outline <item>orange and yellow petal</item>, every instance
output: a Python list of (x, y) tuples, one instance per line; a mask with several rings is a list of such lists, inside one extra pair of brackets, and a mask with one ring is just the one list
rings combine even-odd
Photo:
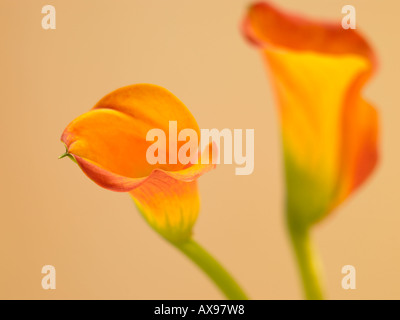
[(359, 56), (363, 56), (375, 64), (376, 60), (373, 50), (367, 41), (356, 30), (352, 29), (344, 30), (339, 23), (329, 23), (322, 21), (315, 21), (293, 13), (285, 12), (276, 8), (267, 2), (260, 2), (252, 5), (249, 9), (243, 23), (243, 31), (246, 38), (255, 45), (261, 48), (266, 48), (279, 50), (302, 51), (317, 52), (321, 54), (334, 55), (346, 55), (353, 54)]
[[(192, 165), (185, 169), (173, 172), (169, 172), (158, 169), (154, 170), (149, 177), (135, 188), (130, 193), (141, 213), (150, 226), (167, 239), (173, 242), (177, 242), (187, 240), (192, 234), (192, 229), (198, 216), (200, 203), (197, 185), (197, 178), (216, 167), (212, 162), (212, 156), (216, 157), (216, 145), (210, 144), (203, 153), (199, 159), (198, 163)], [(203, 161), (206, 157), (208, 161)], [(204, 162), (208, 162), (208, 164), (203, 164)]]
[(192, 160), (197, 162), (190, 163), (180, 170), (176, 171), (166, 171), (162, 169), (153, 169), (149, 176), (141, 178), (132, 178), (114, 173), (100, 166), (99, 164), (76, 155), (74, 157), (77, 163), (85, 174), (93, 181), (100, 186), (111, 191), (122, 192), (129, 192), (151, 179), (156, 172), (163, 172), (171, 178), (184, 182), (190, 182), (197, 179), (202, 175), (215, 168), (215, 159), (217, 159), (218, 151), (215, 143), (210, 143), (209, 145), (198, 158)]
[(378, 128), (376, 111), (361, 96), (361, 90), (375, 69), (376, 61), (373, 51), (364, 38), (354, 30), (345, 30), (338, 24), (330, 24), (317, 22), (279, 11), (267, 3), (258, 3), (251, 7), (243, 25), (246, 37), (259, 48), (269, 68), (272, 83), (276, 92), (279, 108), (285, 161), (288, 211), (299, 223), (310, 224), (322, 218), (347, 197), (370, 175), (377, 161), (377, 142)]
[(173, 242), (177, 242), (189, 239), (192, 234), (192, 229), (195, 223), (199, 213), (200, 203), (198, 189), (196, 180), (188, 182), (177, 180), (172, 177), (165, 172), (160, 170), (155, 170), (149, 179), (139, 187), (131, 191), (130, 194), (134, 200), (139, 210), (150, 226), (167, 239)]
[[(140, 84), (121, 88), (109, 94), (99, 101), (92, 110), (82, 115), (69, 124), (62, 136), (62, 140), (65, 144), (69, 153), (97, 166), (113, 174), (129, 178), (142, 178), (147, 176), (156, 168), (171, 171), (181, 170), (186, 165), (179, 163), (150, 165), (146, 158), (146, 151), (153, 141), (146, 141), (146, 136), (150, 129), (162, 129), (166, 136), (166, 155), (169, 151), (169, 121), (177, 121), (177, 133), (184, 129), (192, 129), (199, 135), (199, 128), (193, 116), (183, 103), (178, 100), (174, 95), (165, 89), (158, 86), (147, 84)], [(106, 176), (101, 176), (102, 185), (107, 185)], [(177, 150), (186, 142), (178, 141)]]

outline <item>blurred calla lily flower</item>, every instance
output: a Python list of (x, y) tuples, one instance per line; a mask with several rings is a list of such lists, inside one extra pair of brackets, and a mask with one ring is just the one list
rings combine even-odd
[(377, 146), (378, 136), (378, 119), (377, 112), (361, 95), (363, 87), (373, 74), (376, 68), (376, 60), (373, 50), (367, 42), (357, 31), (352, 29), (344, 30), (339, 23), (335, 24), (314, 21), (295, 15), (283, 12), (265, 2), (255, 4), (250, 7), (244, 20), (243, 29), (246, 38), (259, 49), (268, 67), (272, 84), (277, 97), (281, 126), (286, 177), (286, 212), (288, 225), (300, 269), (307, 299), (320, 299), (324, 296), (320, 278), (320, 263), (316, 257), (309, 236), (309, 228), (330, 213), (362, 184), (375, 168), (378, 158)]
[(261, 52), (269, 68), (272, 82), (277, 96), (281, 123), (286, 172), (287, 196), (288, 213), (294, 215), (293, 219), (298, 223), (308, 225), (319, 220), (330, 212), (363, 183), (373, 170), (377, 162), (378, 155), (377, 149), (378, 124), (376, 111), (361, 95), (361, 90), (376, 68), (376, 60), (372, 49), (363, 37), (353, 29), (345, 30), (338, 24), (331, 24), (316, 22), (294, 15), (282, 12), (266, 3), (258, 3), (250, 7), (244, 23), (244, 34)]
[[(149, 224), (169, 240), (178, 241), (189, 238), (199, 211), (199, 199), (196, 179), (216, 166), (210, 161), (203, 165), (201, 160), (196, 164), (182, 165), (178, 161), (174, 164), (162, 164), (150, 165), (146, 158), (146, 151), (153, 141), (146, 141), (146, 136), (149, 130), (156, 128), (163, 130), (166, 134), (167, 155), (169, 151), (169, 121), (176, 120), (178, 132), (182, 129), (194, 129), (199, 135), (199, 128), (193, 116), (183, 103), (167, 90), (158, 86), (147, 84), (140, 84), (121, 88), (109, 94), (102, 99), (88, 112), (80, 116), (68, 125), (63, 134), (61, 139), (67, 147), (67, 154), (74, 157), (79, 166), (87, 176), (100, 186), (113, 191), (129, 192), (143, 215)], [(204, 156), (210, 156), (212, 150), (206, 150)], [(185, 142), (178, 141), (178, 149)]]

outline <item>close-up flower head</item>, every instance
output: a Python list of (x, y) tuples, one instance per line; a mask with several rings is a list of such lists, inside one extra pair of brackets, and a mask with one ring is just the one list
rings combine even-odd
[[(153, 142), (148, 139), (148, 132), (156, 127), (166, 133), (165, 150), (160, 148), (159, 153), (169, 154), (170, 142), (169, 122), (173, 120), (178, 124), (176, 130), (191, 129), (200, 132), (196, 121), (186, 106), (167, 90), (156, 85), (140, 84), (121, 88), (105, 96), (89, 111), (71, 122), (64, 131), (61, 138), (67, 149), (65, 155), (71, 155), (85, 174), (101, 187), (118, 192), (129, 192), (143, 215), (150, 225), (166, 237), (175, 240), (185, 239), (191, 236), (191, 230), (197, 218), (199, 209), (199, 200), (196, 179), (216, 166), (210, 161), (204, 165), (200, 160), (195, 164), (182, 164), (178, 160), (164, 164), (150, 164), (147, 158), (148, 151)], [(176, 140), (175, 149), (179, 150), (184, 143)], [(204, 156), (209, 157), (208, 149)]]

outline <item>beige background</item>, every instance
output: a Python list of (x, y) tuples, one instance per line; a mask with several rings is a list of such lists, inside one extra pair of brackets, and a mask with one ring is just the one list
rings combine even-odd
[[(0, 298), (22, 298), (55, 299), (68, 298), (191, 299), (220, 299), (221, 295), (201, 272), (151, 230), (139, 215), (128, 196), (100, 189), (70, 161), (56, 159), (65, 150), (59, 139), (64, 127), (73, 119), (90, 108), (105, 94), (124, 85), (146, 82), (158, 84), (172, 91), (187, 105), (202, 128), (255, 128), (255, 173), (250, 176), (234, 176), (234, 166), (225, 165), (201, 178), (202, 211), (195, 229), (197, 239), (219, 258), (240, 281), (254, 299), (296, 299), (301, 297), (298, 279), (284, 227), (282, 205), (283, 190), (281, 156), (275, 107), (261, 58), (243, 39), (239, 31), (239, 24), (250, 0), (86, 0), (47, 0), (0, 0), (1, 71), (0, 164)], [(370, 38), (380, 57), (381, 69), (366, 89), (366, 96), (380, 108), (382, 121), (382, 160), (378, 170), (363, 188), (314, 232), (325, 266), (329, 297), (335, 299), (374, 298), (400, 298), (400, 249), (399, 152), (400, 118), (399, 101), (400, 47), (398, 40), (400, 3), (396, 1), (279, 0), (280, 6), (314, 17), (341, 20), (341, 7), (349, 3), (356, 6), (358, 27)], [(46, 4), (55, 5), (57, 12), (57, 30), (47, 32), (41, 28), (41, 7)], [(41, 267), (46, 264), (55, 265), (57, 272), (57, 290), (47, 292), (41, 288)], [(357, 289), (351, 292), (341, 289), (341, 267), (352, 263), (357, 269)]]

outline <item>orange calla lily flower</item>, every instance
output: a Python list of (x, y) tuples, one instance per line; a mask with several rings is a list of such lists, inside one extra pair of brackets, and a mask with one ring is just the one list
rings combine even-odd
[(378, 116), (376, 111), (361, 95), (362, 88), (376, 70), (376, 60), (373, 50), (365, 39), (356, 31), (352, 29), (344, 30), (340, 24), (332, 24), (313, 21), (299, 16), (283, 12), (266, 3), (258, 3), (250, 6), (243, 25), (243, 31), (248, 40), (259, 49), (270, 71), (271, 80), (277, 96), (281, 123), (286, 179), (286, 209), (288, 225), (301, 272), (306, 295), (309, 299), (322, 299), (323, 293), (319, 280), (320, 264), (314, 253), (309, 237), (309, 228), (330, 213), (362, 184), (369, 176), (377, 164)]
[(191, 154), (192, 162), (184, 164), (174, 159), (169, 163), (158, 164), (165, 161), (154, 161), (153, 165), (148, 163), (147, 152), (154, 141), (147, 141), (147, 133), (153, 129), (160, 129), (165, 134), (166, 142), (162, 149), (158, 148), (158, 152), (169, 154), (180, 149), (187, 141), (175, 141), (170, 145), (170, 122), (176, 122), (177, 132), (171, 133), (171, 139), (182, 130), (190, 129), (199, 136), (199, 128), (194, 118), (184, 104), (168, 91), (158, 86), (147, 84), (140, 84), (121, 88), (109, 94), (102, 99), (88, 112), (80, 116), (67, 126), (61, 138), (68, 150), (62, 157), (68, 156), (77, 163), (86, 175), (100, 186), (113, 191), (129, 192), (146, 221), (160, 234), (201, 268), (229, 299), (247, 299), (246, 295), (230, 274), (202, 247), (192, 239), (192, 229), (199, 212), (199, 198), (197, 186), (197, 178), (214, 168), (217, 151), (213, 143), (196, 158)]
[[(150, 165), (146, 158), (146, 150), (154, 142), (146, 141), (147, 132), (154, 128), (162, 129), (166, 133), (168, 154), (169, 121), (177, 121), (178, 130), (185, 129), (194, 129), (199, 135), (199, 128), (194, 118), (184, 104), (168, 91), (158, 86), (147, 84), (140, 84), (121, 88), (109, 94), (102, 99), (88, 112), (82, 115), (69, 124), (62, 135), (61, 139), (67, 147), (67, 153), (73, 156), (84, 173), (97, 184), (112, 191), (129, 192), (148, 223), (166, 238), (173, 241), (178, 241), (189, 238), (199, 211), (199, 199), (196, 179), (203, 174), (216, 166), (210, 161), (203, 165), (201, 160), (196, 164), (183, 165), (178, 162), (174, 164), (162, 164)], [(178, 141), (178, 148), (186, 142)], [(210, 149), (203, 156), (211, 156)]]
[(324, 217), (361, 185), (374, 169), (378, 158), (377, 147), (378, 125), (376, 110), (361, 97), (361, 90), (376, 68), (376, 58), (371, 48), (365, 39), (353, 29), (345, 30), (338, 24), (331, 24), (316, 22), (294, 15), (282, 12), (267, 3), (257, 3), (250, 8), (244, 23), (244, 32), (247, 38), (259, 48), (270, 70), (271, 78), (278, 99), (286, 167), (288, 211), (293, 213), (298, 223), (312, 224)]

